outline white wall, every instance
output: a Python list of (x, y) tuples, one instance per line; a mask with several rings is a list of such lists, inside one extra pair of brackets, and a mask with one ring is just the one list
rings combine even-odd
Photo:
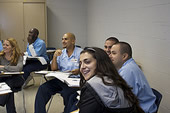
[(62, 38), (64, 33), (71, 32), (75, 34), (76, 38), (76, 44), (81, 45), (83, 48), (87, 43), (86, 37), (87, 33), (87, 29), (86, 31), (87, 26), (86, 17), (87, 19), (86, 12), (86, 5), (87, 1), (85, 0), (47, 0), (47, 14), (48, 20), (47, 24), (48, 38), (48, 46), (51, 47), (61, 48), (62, 47), (61, 38)]
[(151, 86), (152, 87), (160, 91), (163, 95), (163, 99), (160, 106), (160, 113), (170, 113), (170, 107), (169, 109), (170, 101), (170, 82), (170, 51), (168, 50), (170, 41), (170, 13), (169, 15), (170, 7), (170, 0), (47, 0), (48, 16), (48, 45), (53, 46), (58, 48), (61, 47), (61, 39), (62, 35), (66, 32), (74, 32), (77, 38), (77, 43), (83, 47), (87, 46), (97, 46), (103, 48), (104, 40), (110, 36), (115, 36), (122, 41), (126, 41), (132, 45), (133, 51), (133, 56), (135, 60), (141, 64), (144, 72)]
[(170, 107), (169, 109), (170, 101), (170, 71), (170, 49), (169, 51), (170, 45), (170, 13), (169, 15), (170, 7), (170, 0), (88, 0), (87, 9), (88, 9), (87, 14), (88, 19), (87, 20), (87, 33), (88, 37), (87, 42), (88, 46), (97, 46), (103, 48), (104, 40), (110, 36), (115, 36), (122, 41), (126, 41), (132, 45), (133, 51), (133, 56), (137, 62), (141, 63), (145, 74), (151, 86), (151, 87), (155, 88), (160, 91), (163, 95), (163, 99), (160, 106), (160, 113), (170, 113)]

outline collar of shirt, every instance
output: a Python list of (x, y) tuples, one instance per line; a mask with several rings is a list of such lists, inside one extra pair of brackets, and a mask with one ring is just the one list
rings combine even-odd
[(133, 61), (133, 58), (131, 58), (127, 60), (122, 66), (119, 70), (118, 72), (120, 73), (123, 67), (130, 62)]
[(62, 50), (64, 58), (67, 57), (70, 59), (73, 58), (77, 57), (76, 56), (76, 52), (75, 52), (77, 48), (75, 47), (73, 52), (71, 56), (69, 58), (68, 56), (66, 48)]
[(36, 45), (36, 44), (40, 38), (36, 37), (38, 38), (34, 41), (33, 46)]

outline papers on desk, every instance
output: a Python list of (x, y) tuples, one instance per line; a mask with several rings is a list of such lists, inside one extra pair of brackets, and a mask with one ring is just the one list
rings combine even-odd
[(57, 50), (46, 50), (47, 53), (53, 53)]
[(64, 80), (68, 78), (71, 73), (67, 73), (56, 71), (57, 72), (52, 72), (47, 74), (47, 75), (44, 76), (49, 77), (53, 77), (57, 78), (63, 82), (64, 82)]
[(34, 48), (32, 44), (30, 44), (29, 47), (30, 52), (32, 56), (28, 56), (28, 53), (27, 52), (23, 53), (26, 54), (22, 57), (24, 57), (23, 64), (25, 65), (26, 64), (26, 60), (39, 60), (43, 66), (44, 65), (47, 64), (46, 59), (45, 61), (44, 57), (37, 57), (37, 55)]
[(44, 65), (47, 64), (46, 59), (45, 61), (44, 57), (39, 57), (27, 56), (22, 56), (24, 57), (23, 64), (25, 65), (26, 64), (26, 60), (39, 60), (43, 66)]
[(12, 92), (12, 91), (8, 85), (4, 82), (1, 82), (0, 85), (0, 94), (4, 94)]
[(64, 82), (70, 87), (79, 87), (80, 85), (79, 86), (80, 78), (67, 78), (67, 80), (66, 78)]
[(54, 77), (60, 80), (65, 83), (70, 87), (79, 87), (80, 78), (69, 78), (69, 77), (71, 73), (60, 72), (58, 71), (53, 71), (55, 72), (51, 72), (45, 75), (45, 77)]
[(41, 74), (46, 75), (46, 74), (55, 72), (57, 71), (49, 71), (43, 70), (41, 71), (35, 71), (35, 74)]

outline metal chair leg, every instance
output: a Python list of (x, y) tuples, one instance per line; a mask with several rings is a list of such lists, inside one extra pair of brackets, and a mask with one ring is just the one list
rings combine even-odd
[(24, 113), (26, 113), (26, 109), (25, 102), (25, 98), (24, 89), (22, 89), (23, 102)]
[(47, 110), (47, 113), (48, 113), (50, 107), (53, 97), (54, 96), (52, 96), (49, 103)]

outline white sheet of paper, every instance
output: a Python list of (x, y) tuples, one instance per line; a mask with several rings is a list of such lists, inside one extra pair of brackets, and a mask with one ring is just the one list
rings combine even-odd
[(44, 70), (40, 71), (35, 71), (36, 74), (47, 74), (52, 72), (56, 72), (54, 71), (49, 71)]
[(31, 59), (35, 59), (35, 58), (39, 60), (43, 66), (44, 65), (48, 63), (47, 62), (44, 57), (38, 57), (28, 56), (24, 56), (24, 58), (23, 63), (25, 66), (26, 61), (24, 61), (25, 60), (27, 60), (27, 58), (31, 60)]
[(53, 77), (57, 78), (68, 85), (70, 87), (79, 87), (80, 85), (79, 86), (80, 78), (69, 78), (69, 76), (71, 73), (62, 72), (58, 71), (55, 71), (53, 72), (48, 73), (44, 76), (49, 77)]
[(37, 55), (34, 49), (32, 43), (30, 46), (29, 44), (29, 49), (31, 53), (32, 56), (34, 57), (38, 56)]
[(0, 85), (0, 94), (5, 94), (11, 92), (12, 92), (10, 88), (5, 82), (1, 82)]
[(80, 85), (79, 86), (80, 80), (80, 78), (67, 78), (66, 77), (65, 82), (69, 87), (79, 87)]
[(64, 80), (67, 79), (70, 74), (71, 73), (67, 73), (56, 71), (57, 72), (52, 72), (47, 74), (47, 75), (44, 76), (49, 77), (55, 77), (62, 81), (62, 82), (66, 81)]
[(38, 58), (38, 59), (41, 63), (43, 65), (47, 64), (47, 63), (44, 57), (35, 57)]

